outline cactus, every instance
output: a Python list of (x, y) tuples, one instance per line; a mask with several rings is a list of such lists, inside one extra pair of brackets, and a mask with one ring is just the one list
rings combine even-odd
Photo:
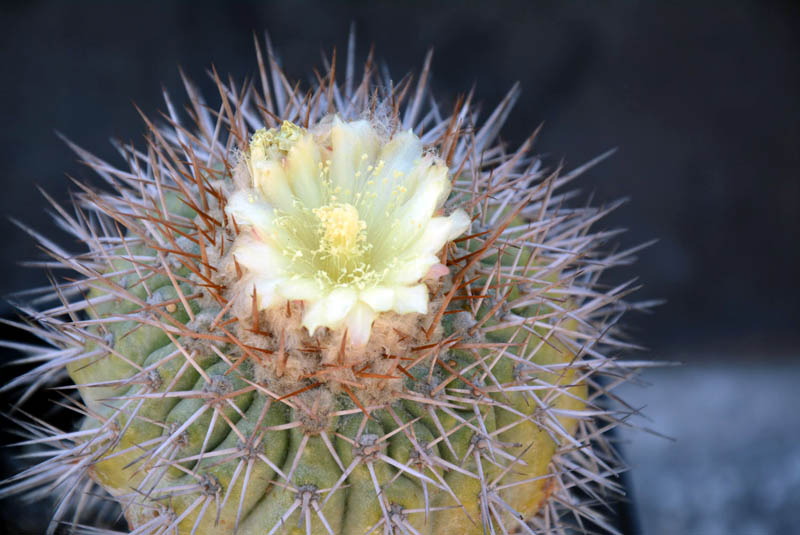
[(44, 347), (25, 347), (36, 366), (5, 385), (29, 393), (45, 385), (74, 384), (63, 404), (83, 418), (78, 430), (15, 415), (43, 460), (6, 482), (2, 494), (60, 492), (51, 533), (61, 524), (76, 533), (119, 533), (103, 526), (101, 507), (112, 496), (133, 535), (412, 534), (445, 535), (614, 531), (604, 507), (621, 489), (615, 478), (623, 467), (605, 435), (626, 413), (604, 405), (610, 388), (630, 377), (637, 365), (606, 355), (632, 346), (614, 333), (631, 286), (605, 287), (598, 282), (605, 269), (630, 262), (634, 250), (605, 254), (603, 247), (617, 232), (592, 230), (592, 225), (612, 208), (566, 208), (573, 193), (565, 188), (595, 161), (566, 174), (546, 169), (531, 152), (533, 136), (514, 151), (497, 141), (499, 131), (518, 95), (516, 88), (482, 121), (466, 96), (448, 113), (433, 103), (427, 89), (430, 55), (417, 82), (381, 80), (368, 60), (358, 81), (350, 49), (343, 85), (336, 81), (335, 61), (308, 91), (288, 81), (270, 51), (265, 61), (257, 44), (259, 84), (237, 87), (216, 77), (220, 102), (210, 107), (185, 78), (191, 127), (166, 96), (165, 124), (148, 123), (146, 146), (119, 145), (126, 166), (117, 167), (73, 146), (82, 159), (109, 184), (105, 191), (82, 186), (72, 210), (56, 205), (58, 223), (89, 248), (74, 255), (31, 230), (53, 259), (47, 265), (71, 271), (21, 309), (28, 319), (18, 325), (45, 340)]

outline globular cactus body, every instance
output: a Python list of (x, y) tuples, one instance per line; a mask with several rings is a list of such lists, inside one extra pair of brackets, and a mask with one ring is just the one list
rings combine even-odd
[(631, 365), (605, 356), (603, 350), (628, 346), (613, 336), (626, 286), (602, 290), (597, 279), (606, 268), (629, 261), (631, 250), (606, 256), (600, 246), (615, 233), (590, 229), (606, 210), (565, 208), (563, 188), (583, 169), (565, 175), (547, 172), (530, 152), (530, 141), (511, 153), (495, 138), (516, 97), (515, 89), (482, 124), (465, 99), (447, 116), (427, 100), (427, 63), (418, 84), (381, 85), (368, 65), (355, 86), (351, 60), (343, 86), (334, 81), (334, 69), (305, 95), (292, 88), (272, 58), (264, 63), (259, 52), (261, 89), (236, 87), (219, 81), (219, 108), (210, 109), (187, 81), (193, 127), (185, 127), (168, 99), (168, 125), (152, 125), (146, 148), (119, 147), (129, 166), (118, 169), (76, 148), (84, 160), (114, 187), (110, 194), (85, 188), (74, 214), (59, 208), (61, 224), (89, 246), (89, 252), (71, 256), (50, 243), (55, 263), (78, 274), (53, 286), (53, 306), (25, 311), (39, 323), (29, 328), (56, 346), (31, 350), (45, 363), (8, 385), (55, 383), (67, 373), (80, 394), (70, 402), (84, 417), (79, 431), (61, 430), (42, 422), (24, 424), (36, 442), (50, 445), (49, 458), (10, 481), (6, 492), (66, 486), (56, 517), (81, 532), (80, 515), (92, 514), (95, 484), (118, 501), (132, 535), (412, 534), (556, 533), (569, 528), (612, 529), (598, 508), (617, 487), (618, 459), (603, 438), (619, 416), (602, 405), (601, 372), (627, 378)]

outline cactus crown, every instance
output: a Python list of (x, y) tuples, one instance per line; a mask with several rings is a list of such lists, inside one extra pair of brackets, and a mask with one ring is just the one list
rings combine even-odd
[(612, 530), (601, 507), (618, 491), (619, 458), (604, 437), (627, 412), (605, 407), (604, 394), (633, 374), (638, 365), (608, 355), (631, 346), (619, 337), (616, 322), (623, 311), (643, 305), (622, 302), (631, 285), (604, 288), (598, 278), (608, 268), (630, 262), (635, 249), (606, 254), (602, 246), (617, 232), (592, 230), (592, 225), (612, 208), (565, 208), (573, 193), (564, 188), (599, 159), (566, 174), (545, 169), (531, 151), (534, 135), (514, 151), (498, 141), (498, 133), (518, 94), (516, 86), (484, 121), (473, 108), (471, 94), (446, 113), (431, 99), (427, 89), (430, 55), (417, 82), (380, 79), (370, 57), (357, 80), (351, 42), (343, 84), (335, 80), (335, 63), (306, 93), (287, 80), (270, 51), (265, 61), (257, 44), (260, 85), (237, 86), (214, 75), (220, 101), (209, 106), (187, 79), (189, 127), (166, 94), (166, 124), (148, 122), (147, 146), (119, 145), (126, 167), (116, 167), (73, 145), (83, 161), (109, 183), (109, 192), (83, 186), (72, 212), (55, 204), (59, 223), (89, 248), (74, 255), (31, 230), (53, 259), (44, 265), (72, 271), (21, 308), (30, 319), (18, 325), (45, 340), (20, 362), (37, 364), (4, 387), (25, 389), (23, 399), (44, 385), (75, 383), (67, 404), (84, 418), (77, 431), (39, 420), (16, 418), (45, 460), (8, 481), (1, 494), (61, 492), (51, 532), (62, 522), (76, 533), (117, 533), (82, 522), (103, 523), (96, 503), (114, 496), (133, 535), (264, 534), (286, 533), (367, 534), (561, 533), (570, 530)]

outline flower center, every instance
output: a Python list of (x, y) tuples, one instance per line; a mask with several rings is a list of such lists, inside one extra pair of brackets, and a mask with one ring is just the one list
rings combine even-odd
[(313, 210), (314, 215), (319, 219), (322, 229), (320, 244), (321, 252), (338, 257), (359, 256), (363, 253), (366, 247), (366, 223), (360, 219), (357, 209), (352, 204), (330, 204)]

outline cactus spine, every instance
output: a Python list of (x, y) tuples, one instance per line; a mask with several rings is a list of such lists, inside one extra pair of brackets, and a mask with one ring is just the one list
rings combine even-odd
[(79, 429), (62, 429), (41, 420), (19, 421), (45, 459), (7, 482), (3, 494), (61, 492), (51, 532), (61, 523), (77, 533), (117, 533), (100, 525), (97, 502), (114, 497), (133, 535), (411, 534), (562, 533), (572, 530), (611, 530), (602, 506), (620, 490), (614, 479), (622, 465), (603, 435), (625, 414), (604, 407), (605, 374), (618, 383), (631, 376), (636, 365), (608, 356), (630, 346), (615, 335), (629, 285), (606, 289), (597, 282), (605, 269), (631, 261), (633, 250), (606, 254), (602, 247), (615, 233), (591, 228), (610, 208), (567, 208), (569, 183), (592, 164), (566, 174), (546, 170), (531, 152), (533, 137), (511, 152), (496, 137), (517, 96), (516, 88), (481, 122), (468, 96), (446, 113), (431, 100), (427, 90), (430, 56), (416, 84), (379, 79), (369, 60), (357, 81), (351, 52), (343, 85), (336, 82), (333, 68), (306, 92), (288, 81), (270, 53), (265, 61), (258, 48), (259, 87), (217, 81), (220, 102), (209, 107), (187, 79), (189, 126), (167, 97), (166, 123), (150, 123), (146, 146), (120, 145), (126, 165), (118, 168), (74, 146), (81, 158), (109, 184), (108, 192), (83, 187), (73, 211), (56, 206), (59, 224), (88, 246), (88, 251), (72, 255), (37, 234), (56, 267), (72, 271), (22, 310), (32, 321), (20, 325), (48, 342), (28, 349), (38, 366), (5, 385), (29, 390), (70, 380), (78, 392), (67, 403), (84, 418)]

